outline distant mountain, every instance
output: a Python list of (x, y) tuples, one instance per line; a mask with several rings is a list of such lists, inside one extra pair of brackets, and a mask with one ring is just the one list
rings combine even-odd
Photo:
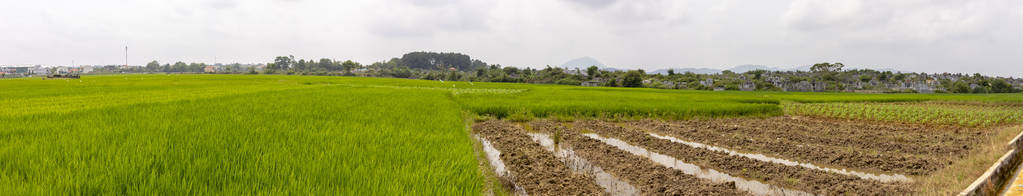
[[(740, 73), (744, 73), (750, 71), (758, 70), (777, 71), (809, 71), (810, 66), (804, 66), (793, 68), (786, 68), (774, 67), (762, 65), (740, 65), (729, 69), (725, 69), (733, 72)], [(681, 74), (686, 72), (690, 72), (698, 74), (714, 74), (719, 73), (724, 70), (719, 69), (707, 68), (673, 68), (675, 72)], [(666, 75), (668, 69), (659, 69), (648, 73), (652, 74), (659, 74)]]
[(788, 69), (785, 71), (806, 71), (808, 72), (812, 66), (813, 65), (804, 65), (806, 66), (801, 66), (793, 68)]
[[(767, 66), (765, 65), (740, 65), (728, 69), (700, 68), (675, 68), (659, 69), (645, 72), (648, 74), (656, 74), (667, 75), (669, 69), (674, 69), (674, 73), (681, 74), (691, 72), (697, 74), (715, 74), (720, 73), (725, 70), (729, 70), (736, 73), (743, 73), (756, 70), (779, 71), (810, 71), (811, 65), (807, 65), (788, 68)], [(620, 69), (606, 66), (597, 60), (591, 57), (583, 57), (581, 58), (573, 59), (563, 63), (560, 67), (568, 69), (573, 69), (577, 68), (584, 70), (591, 66), (596, 66), (602, 70), (612, 71), (625, 70), (633, 70), (631, 69)], [(898, 70), (887, 68), (882, 69), (873, 69), (880, 71), (887, 71), (898, 72)], [(863, 68), (847, 67), (843, 70), (860, 69), (865, 69)], [(904, 70), (903, 73), (907, 73)]]
[(602, 63), (595, 59), (591, 57), (583, 57), (581, 58), (573, 59), (566, 62), (561, 65), (560, 67), (569, 69), (573, 69), (577, 68), (581, 69), (585, 69), (591, 66), (596, 66), (601, 69), (603, 70), (608, 68), (610, 67), (607, 67)]
[(727, 70), (729, 70), (738, 73), (744, 73), (750, 71), (758, 70), (777, 71), (782, 71), (782, 69), (775, 67), (771, 67), (763, 65), (740, 65)]
[[(674, 72), (678, 74), (682, 74), (687, 72), (691, 72), (697, 74), (709, 74), (720, 73), (722, 70), (706, 68), (674, 68)], [(651, 72), (648, 72), (648, 74), (656, 74), (667, 75), (667, 71), (670, 69), (659, 69)]]

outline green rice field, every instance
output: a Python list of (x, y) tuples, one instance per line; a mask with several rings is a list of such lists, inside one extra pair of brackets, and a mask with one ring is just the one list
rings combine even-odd
[[(84, 76), (79, 80), (43, 80), (39, 78), (0, 80), (0, 189), (3, 195), (220, 195), (228, 194), (313, 195), (332, 193), (343, 195), (477, 195), (489, 191), (487, 169), (482, 168), (470, 129), (471, 120), (492, 118), (523, 120), (544, 118), (563, 119), (685, 119), (796, 114), (843, 118), (865, 118), (886, 121), (932, 123), (974, 126), (990, 126), (1023, 121), (1017, 102), (1023, 102), (1023, 94), (994, 94), (988, 95), (807, 93), (667, 90), (494, 83), (448, 82), (401, 79), (312, 76), (255, 75), (155, 75)], [(926, 102), (960, 102), (964, 100), (977, 105), (934, 109), (915, 104)], [(863, 104), (869, 101), (887, 104)]]

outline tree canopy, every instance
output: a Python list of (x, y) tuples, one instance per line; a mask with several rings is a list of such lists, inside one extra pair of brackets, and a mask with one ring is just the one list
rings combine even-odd
[(445, 70), (450, 68), (454, 68), (461, 71), (466, 71), (475, 70), (486, 66), (486, 64), (478, 60), (473, 60), (467, 55), (459, 53), (447, 53), (425, 52), (413, 52), (402, 55), (401, 59), (401, 65), (404, 66), (415, 69), (440, 70)]

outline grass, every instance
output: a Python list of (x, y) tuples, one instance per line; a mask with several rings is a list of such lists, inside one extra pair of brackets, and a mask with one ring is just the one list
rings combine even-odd
[(997, 128), (986, 136), (987, 140), (966, 156), (957, 160), (951, 160), (952, 164), (943, 169), (937, 171), (932, 175), (918, 178), (915, 194), (922, 195), (955, 195), (965, 189), (979, 177), (1001, 157), (1008, 151), (1008, 143), (1018, 134), (1023, 130), (1023, 125), (1016, 125)]
[[(583, 118), (626, 119), (651, 118), (682, 119), (742, 116), (775, 116), (794, 111), (788, 103), (799, 103), (796, 112), (823, 111), (837, 104), (844, 113), (876, 111), (859, 108), (876, 104), (867, 102), (900, 102), (880, 105), (874, 109), (910, 112), (936, 112), (914, 104), (924, 101), (973, 101), (981, 104), (951, 108), (954, 114), (997, 109), (1008, 103), (1023, 102), (1022, 94), (982, 95), (943, 95), (755, 92), (724, 92), (495, 83), (447, 82), (402, 79), (264, 75), (143, 75), (84, 76), (81, 80), (41, 80), (33, 78), (0, 81), (0, 183), (0, 190), (15, 195), (96, 194), (184, 194), (213, 195), (236, 194), (304, 194), (335, 193), (345, 195), (411, 194), (422, 195), (475, 195), (488, 192), (506, 194), (501, 190), (488, 190), (494, 182), (477, 160), (472, 139), (466, 129), (472, 118), (502, 118), (516, 120), (543, 118), (570, 120)], [(953, 119), (974, 118), (991, 116), (970, 114)], [(1015, 117), (997, 121), (1014, 123)], [(922, 124), (942, 121), (916, 120)]]

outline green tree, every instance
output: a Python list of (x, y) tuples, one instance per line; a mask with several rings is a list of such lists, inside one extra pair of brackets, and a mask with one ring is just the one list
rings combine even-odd
[(824, 62), (826, 63), (818, 63), (811, 66), (811, 71), (814, 72), (818, 73), (825, 72), (837, 72), (841, 71), (844, 66), (843, 64), (839, 62), (833, 63), (834, 64), (830, 63)]
[(446, 80), (451, 81), (459, 81), (461, 78), (457, 71), (450, 71), (448, 75)]
[(297, 70), (307, 70), (308, 66), (307, 65), (308, 63), (303, 59), (301, 59), (295, 64), (294, 69)]
[(868, 75), (861, 75), (859, 79), (860, 79), (861, 82), (868, 82), (873, 79), (872, 78), (872, 77)]
[(826, 63), (818, 63), (811, 66), (811, 71), (817, 74), (820, 79), (827, 81), (836, 81), (837, 74), (841, 71), (844, 66), (841, 62), (831, 63), (824, 62)]
[(1002, 79), (996, 79), (992, 81), (991, 80), (990, 86), (991, 84), (991, 92), (996, 93), (1010, 93), (1014, 92), (1014, 91), (1013, 87), (1004, 80)]
[(632, 71), (628, 71), (625, 75), (622, 81), (622, 86), (625, 87), (642, 87), (643, 73), (639, 71), (634, 70)]
[(753, 76), (753, 80), (760, 80), (763, 74), (767, 72), (766, 70), (755, 70), (751, 71), (748, 71), (747, 74), (752, 74)]
[[(504, 67), (503, 70), (505, 74), (510, 75), (514, 75), (519, 73), (521, 71), (518, 68), (509, 66), (510, 67)], [(499, 67), (500, 67), (500, 65), (496, 65)]]
[(331, 70), (332, 65), (334, 64), (331, 59), (323, 58), (321, 58), (317, 64), (317, 69), (324, 70)]
[(344, 71), (346, 75), (351, 75), (353, 70), (356, 69), (361, 68), (361, 64), (358, 63), (351, 60), (346, 60), (341, 64)]
[(595, 77), (599, 74), (599, 68), (596, 66), (591, 66), (587, 68), (587, 72), (586, 72), (589, 78), (591, 79)]
[(155, 72), (160, 70), (160, 63), (155, 60), (150, 62), (146, 64), (146, 70), (151, 72)]
[(177, 62), (172, 66), (170, 71), (173, 72), (183, 72), (187, 71), (188, 67), (188, 66), (186, 63), (182, 62), (178, 61), (180, 62)]
[(264, 71), (263, 69), (264, 74), (272, 74), (276, 71), (275, 70), (279, 69), (276, 63), (268, 63), (264, 69)]
[(270, 69), (277, 70), (282, 70), (291, 68), (294, 63), (294, 56), (290, 55), (288, 56), (280, 56), (276, 57), (273, 64), (275, 66), (271, 67), (269, 66), (266, 68)]

